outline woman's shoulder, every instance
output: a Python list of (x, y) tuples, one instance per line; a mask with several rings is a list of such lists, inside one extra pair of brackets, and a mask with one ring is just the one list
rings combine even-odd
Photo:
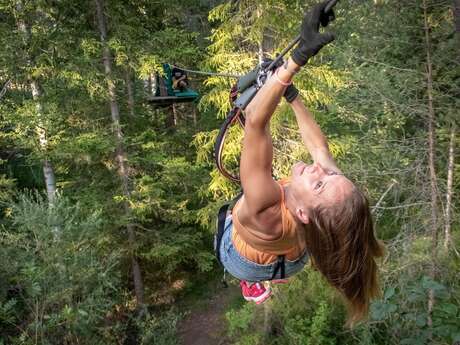
[(250, 228), (252, 232), (256, 232), (266, 240), (271, 240), (279, 238), (283, 233), (281, 207), (281, 203), (277, 203), (256, 213), (252, 213), (246, 206), (245, 208), (244, 195), (238, 202), (235, 208), (237, 212), (238, 219), (242, 226)]

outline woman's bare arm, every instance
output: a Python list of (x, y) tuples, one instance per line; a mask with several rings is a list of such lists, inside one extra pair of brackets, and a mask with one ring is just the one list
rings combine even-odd
[(291, 102), (291, 106), (294, 111), (299, 128), (303, 143), (311, 155), (313, 160), (318, 163), (323, 167), (332, 171), (341, 172), (331, 154), (328, 146), (327, 139), (314, 119), (310, 111), (306, 107), (299, 96)]
[[(280, 196), (280, 190), (277, 184), (272, 177), (272, 166), (273, 152), (272, 141), (269, 126), (270, 120), (286, 88), (272, 76), (265, 84), (250, 103), (246, 109), (247, 120), (246, 119), (244, 140), (240, 164), (240, 176), (248, 211), (252, 214), (257, 214), (278, 203)], [(300, 68), (295, 63), (290, 61), (291, 65), (287, 69), (283, 67), (280, 68), (278, 75), (283, 82), (287, 82), (291, 80), (295, 71)]]

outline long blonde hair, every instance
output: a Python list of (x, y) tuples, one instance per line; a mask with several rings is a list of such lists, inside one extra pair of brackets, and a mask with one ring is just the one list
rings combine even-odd
[(355, 187), (350, 195), (340, 204), (329, 207), (318, 207), (313, 210), (309, 226), (306, 230), (306, 244), (313, 264), (322, 274), (330, 284), (340, 292), (345, 299), (348, 312), (347, 325), (350, 327), (367, 316), (371, 299), (377, 297), (380, 292), (378, 277), (378, 270), (375, 258), (383, 256), (384, 248), (381, 242), (375, 238), (373, 223), (368, 201), (365, 195)]

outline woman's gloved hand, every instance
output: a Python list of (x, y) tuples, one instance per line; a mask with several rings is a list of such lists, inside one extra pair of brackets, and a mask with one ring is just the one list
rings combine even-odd
[(305, 65), (309, 59), (318, 53), (321, 49), (323, 47), (334, 40), (335, 38), (333, 34), (328, 32), (324, 33), (319, 33), (320, 25), (326, 27), (329, 23), (335, 19), (333, 8), (338, 1), (339, 0), (327, 0), (316, 5), (309, 11), (305, 15), (301, 27), (301, 39), (298, 45), (294, 50), (291, 56), (295, 63), (301, 66)]

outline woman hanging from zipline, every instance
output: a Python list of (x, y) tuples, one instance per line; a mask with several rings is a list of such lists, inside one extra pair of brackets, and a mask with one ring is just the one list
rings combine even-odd
[[(262, 282), (287, 278), (302, 270), (309, 259), (331, 285), (345, 298), (349, 314), (348, 323), (353, 324), (366, 316), (370, 301), (379, 291), (375, 258), (383, 255), (383, 247), (374, 235), (373, 224), (367, 198), (344, 174), (337, 166), (328, 148), (327, 140), (292, 84), (295, 75), (308, 60), (334, 39), (332, 33), (319, 33), (320, 25), (324, 27), (335, 17), (332, 8), (338, 0), (329, 0), (315, 6), (306, 14), (301, 26), (301, 40), (289, 59), (272, 74), (245, 110), (246, 120), (240, 166), (240, 177), (244, 193), (226, 219), (223, 234), (219, 242), (218, 255), (226, 270), (240, 280), (243, 295), (246, 300), (261, 303), (270, 296), (270, 286)], [(270, 120), (283, 94), (295, 113), (302, 139), (314, 162), (311, 166), (301, 161), (293, 165), (290, 177), (283, 181), (275, 181), (272, 177), (273, 146), (269, 128)]]

